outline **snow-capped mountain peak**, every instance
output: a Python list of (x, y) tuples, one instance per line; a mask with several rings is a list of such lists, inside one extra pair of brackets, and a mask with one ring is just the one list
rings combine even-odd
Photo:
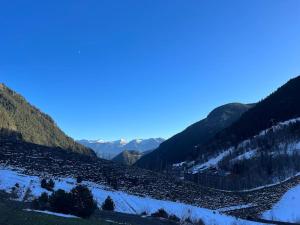
[(143, 152), (156, 149), (164, 140), (163, 138), (156, 138), (142, 139), (140, 138), (129, 141), (123, 138), (120, 139), (115, 141), (106, 141), (102, 139), (96, 140), (79, 140), (78, 142), (94, 150), (97, 155), (102, 158), (108, 159), (112, 159), (113, 158), (117, 155), (126, 150), (133, 150), (141, 152)]

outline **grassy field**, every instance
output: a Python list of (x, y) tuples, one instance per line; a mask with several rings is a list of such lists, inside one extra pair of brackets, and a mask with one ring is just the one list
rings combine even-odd
[(111, 225), (116, 223), (111, 223), (104, 221), (99, 220), (101, 219), (91, 219), (87, 220), (74, 218), (66, 218), (34, 212), (29, 212), (14, 208), (9, 207), (6, 205), (2, 203), (0, 203), (0, 224), (3, 225)]
[(92, 218), (87, 220), (78, 218), (65, 218), (41, 213), (24, 211), (22, 205), (15, 202), (1, 199), (0, 206), (0, 224), (3, 225), (112, 225), (116, 223), (107, 222), (102, 220), (98, 218)]

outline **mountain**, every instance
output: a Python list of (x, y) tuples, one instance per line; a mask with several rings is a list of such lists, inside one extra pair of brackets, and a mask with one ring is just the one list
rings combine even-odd
[[(273, 93), (246, 111), (234, 122), (230, 125), (219, 131), (204, 142), (195, 145), (189, 157), (183, 160), (184, 162), (171, 165), (171, 171), (182, 177), (184, 171), (184, 178), (202, 185), (217, 189), (236, 190), (241, 190), (254, 188), (270, 184), (287, 179), (296, 175), (300, 170), (300, 81), (300, 76), (289, 81)], [(180, 146), (181, 142), (175, 141), (173, 146)], [(143, 161), (144, 156), (136, 163), (148, 163)], [(185, 136), (185, 142), (193, 135)], [(159, 149), (164, 145), (162, 144)]]
[(112, 159), (112, 161), (120, 163), (127, 165), (132, 165), (142, 157), (145, 154), (135, 150), (125, 150)]
[(189, 158), (195, 147), (205, 143), (216, 134), (223, 129), (229, 126), (240, 118), (242, 114), (254, 106), (252, 104), (231, 103), (217, 108), (210, 113), (207, 118), (200, 121), (190, 126), (180, 133), (167, 140), (160, 145), (156, 150), (144, 156), (139, 160), (137, 161), (136, 165), (145, 168), (155, 170), (162, 170), (168, 165), (184, 161)]
[(64, 132), (60, 130), (51, 117), (45, 114), (25, 100), (26, 99), (3, 84), (0, 84), (0, 138), (10, 138), (23, 140), (23, 141), (37, 144), (52, 147), (58, 147), (75, 152), (90, 155), (94, 155), (94, 153), (89, 149), (77, 143), (71, 138), (67, 136)]
[(203, 152), (212, 153), (217, 149), (235, 145), (244, 140), (252, 137), (260, 132), (260, 131), (265, 130), (280, 122), (281, 122), (300, 117), (300, 76), (292, 79), (285, 84), (276, 91), (257, 104), (253, 108), (249, 110), (241, 116), (242, 117), (229, 127), (225, 129), (218, 133), (214, 139), (207, 143), (203, 146), (198, 146), (197, 150), (201, 155)]
[(111, 159), (126, 150), (133, 150), (141, 152), (141, 153), (147, 151), (156, 149), (164, 140), (165, 139), (159, 138), (152, 138), (148, 139), (136, 139), (129, 142), (123, 139), (122, 139), (114, 141), (94, 140), (96, 141), (90, 140), (80, 140), (77, 142), (94, 150), (98, 157), (106, 159)]

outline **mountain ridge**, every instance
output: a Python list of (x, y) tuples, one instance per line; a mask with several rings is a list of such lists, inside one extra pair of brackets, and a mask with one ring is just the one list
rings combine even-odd
[(93, 156), (95, 155), (91, 150), (75, 142), (72, 138), (68, 136), (61, 130), (50, 116), (44, 113), (39, 109), (31, 104), (22, 96), (2, 83), (0, 85), (0, 136), (7, 138), (18, 136), (16, 137), (25, 141), (50, 147), (59, 147), (63, 149)]
[(96, 153), (98, 157), (106, 159), (111, 159), (115, 157), (119, 154), (126, 150), (135, 150), (141, 152), (141, 153), (147, 151), (156, 149), (164, 140), (163, 138), (150, 138), (146, 139), (134, 139), (130, 141), (125, 141), (127, 140), (123, 139), (112, 141), (105, 141), (101, 139), (97, 140), (78, 140), (76, 141), (83, 145), (92, 149)]
[(218, 107), (210, 112), (206, 118), (199, 121), (191, 125), (181, 132), (175, 135), (161, 144), (159, 147), (149, 154), (146, 155), (136, 162), (135, 165), (148, 169), (161, 170), (165, 169), (167, 165), (171, 165), (175, 163), (181, 162), (187, 159), (192, 153), (195, 147), (196, 146), (207, 141), (224, 128), (230, 125), (235, 121), (246, 111), (254, 105), (252, 104), (231, 103)]

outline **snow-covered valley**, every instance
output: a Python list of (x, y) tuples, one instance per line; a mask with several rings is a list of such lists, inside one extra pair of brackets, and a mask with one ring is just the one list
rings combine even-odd
[[(140, 215), (145, 211), (148, 215), (162, 208), (171, 215), (172, 214), (182, 219), (189, 218), (194, 220), (201, 219), (208, 225), (213, 224), (225, 225), (234, 224), (244, 224), (242, 225), (259, 224), (257, 223), (251, 222), (224, 215), (219, 212), (206, 209), (178, 202), (167, 201), (159, 200), (148, 197), (141, 197), (134, 195), (128, 194), (124, 192), (111, 190), (110, 188), (90, 182), (83, 182), (92, 192), (95, 199), (99, 206), (103, 203), (107, 196), (111, 197), (115, 203), (116, 207), (115, 211), (130, 214), (136, 214)], [(2, 168), (0, 170), (0, 189), (9, 193), (16, 192), (17, 201), (29, 200), (39, 196), (44, 192), (48, 192), (40, 187), (41, 178), (37, 176), (30, 176), (22, 174), (22, 171), (14, 168)], [(76, 179), (72, 178), (66, 178), (58, 177), (54, 179), (55, 183), (55, 187), (54, 190), (62, 189), (69, 192), (76, 184)], [(17, 191), (16, 186), (18, 186)]]

